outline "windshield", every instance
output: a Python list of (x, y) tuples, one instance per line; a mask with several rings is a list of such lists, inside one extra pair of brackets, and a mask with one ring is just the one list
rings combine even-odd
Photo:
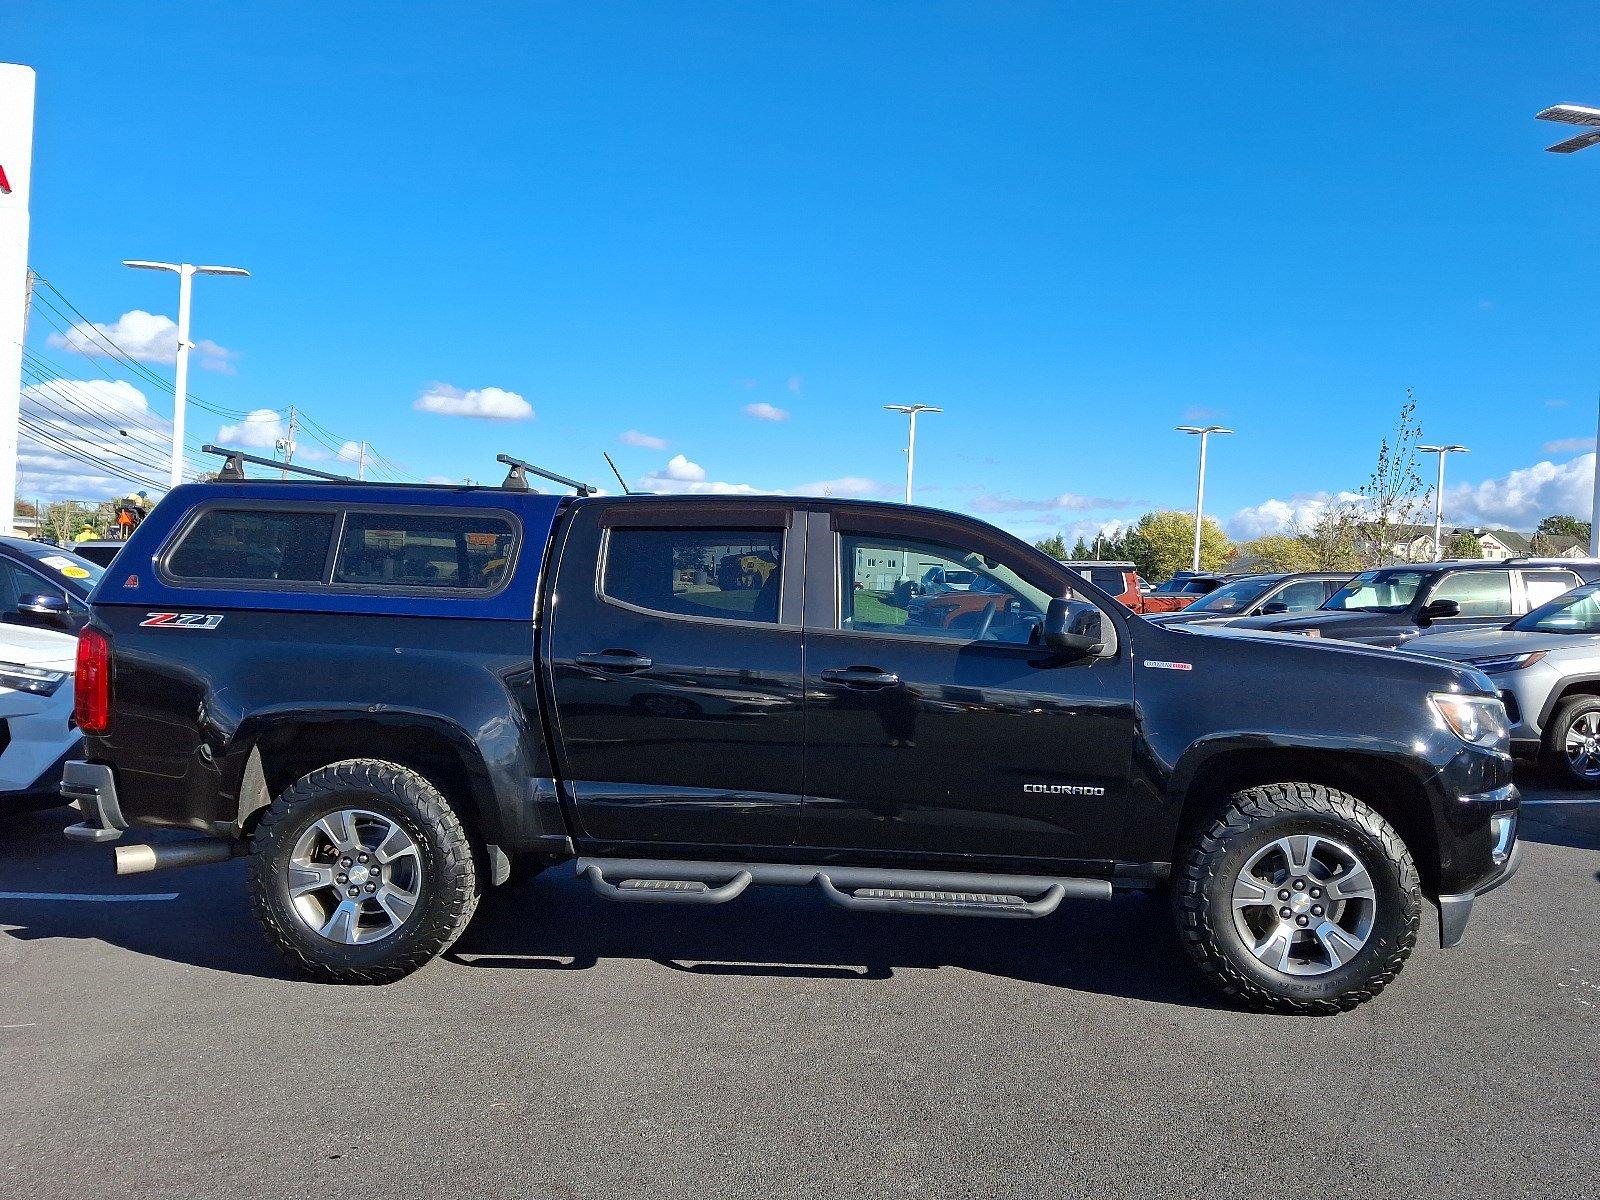
[(1600, 634), (1600, 585), (1591, 584), (1564, 594), (1533, 610), (1507, 627), (1512, 630), (1547, 633)]
[(86, 598), (105, 572), (103, 567), (66, 550), (42, 543), (10, 544), (28, 558), (39, 569), (69, 592), (82, 598)]
[(1220, 587), (1188, 606), (1186, 611), (1197, 612), (1234, 613), (1242, 611), (1262, 596), (1276, 582), (1271, 579), (1247, 579), (1233, 582)]
[(1343, 611), (1394, 612), (1402, 611), (1409, 607), (1429, 573), (1412, 569), (1384, 569), (1364, 572), (1356, 576), (1322, 606), (1324, 610)]

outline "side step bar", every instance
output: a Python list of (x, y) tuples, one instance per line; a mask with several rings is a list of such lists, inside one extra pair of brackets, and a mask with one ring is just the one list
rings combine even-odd
[(920, 871), (885, 868), (580, 857), (576, 869), (603, 897), (624, 902), (718, 904), (737, 898), (753, 883), (781, 886), (815, 886), (830, 903), (856, 911), (979, 916), (1020, 919), (1048, 916), (1067, 898), (1109, 899), (1113, 892), (1110, 880), (961, 872)]

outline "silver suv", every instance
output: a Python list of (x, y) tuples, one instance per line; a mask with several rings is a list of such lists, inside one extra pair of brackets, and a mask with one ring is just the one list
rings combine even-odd
[(1407, 651), (1448, 658), (1476, 666), (1490, 676), (1500, 692), (1510, 718), (1513, 753), (1542, 757), (1580, 787), (1600, 788), (1600, 586), (1599, 582), (1576, 587), (1501, 628), (1425, 633), (1406, 644)]

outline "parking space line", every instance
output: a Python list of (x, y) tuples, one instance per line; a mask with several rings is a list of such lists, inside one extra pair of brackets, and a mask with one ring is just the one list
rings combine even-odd
[(27, 901), (107, 902), (131, 902), (168, 901), (178, 898), (179, 893), (143, 894), (82, 894), (60, 893), (0, 892), (0, 900)]
[(1575, 797), (1573, 798), (1552, 798), (1532, 800), (1522, 800), (1519, 807), (1571, 806), (1600, 805), (1600, 797), (1593, 798)]

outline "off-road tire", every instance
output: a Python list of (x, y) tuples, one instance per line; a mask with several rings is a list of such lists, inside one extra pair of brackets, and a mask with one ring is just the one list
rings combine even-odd
[[(353, 759), (322, 767), (301, 778), (274, 800), (252, 834), (250, 861), (250, 889), (256, 913), (268, 937), (292, 969), (318, 981), (352, 984), (380, 984), (402, 979), (445, 951), (468, 925), (479, 899), (478, 874), (470, 838), (449, 802), (425, 777), (407, 768), (376, 759)], [(419, 848), (422, 862), (421, 896), (413, 911), (392, 935), (371, 944), (347, 945), (327, 939), (308, 927), (291, 907), (287, 866), (297, 839), (320, 818), (346, 807), (378, 812), (399, 824)]]
[(1572, 723), (1583, 715), (1600, 709), (1600, 696), (1578, 694), (1563, 701), (1552, 715), (1545, 732), (1546, 743), (1543, 757), (1545, 769), (1565, 786), (1592, 789), (1600, 788), (1600, 777), (1586, 777), (1575, 770), (1565, 752), (1565, 739)]
[[(1253, 787), (1231, 795), (1191, 831), (1173, 867), (1174, 908), (1179, 938), (1209, 984), (1226, 996), (1251, 1008), (1282, 1013), (1329, 1014), (1349, 1010), (1374, 997), (1398, 975), (1416, 943), (1422, 908), (1419, 876), (1408, 848), (1392, 827), (1366, 803), (1344, 792), (1318, 784), (1286, 782)], [(1339, 840), (1355, 852), (1370, 875), (1377, 895), (1372, 930), (1365, 945), (1349, 961), (1320, 975), (1298, 976), (1276, 971), (1254, 957), (1234, 923), (1232, 901), (1233, 882), (1251, 855), (1277, 838), (1308, 833)]]

